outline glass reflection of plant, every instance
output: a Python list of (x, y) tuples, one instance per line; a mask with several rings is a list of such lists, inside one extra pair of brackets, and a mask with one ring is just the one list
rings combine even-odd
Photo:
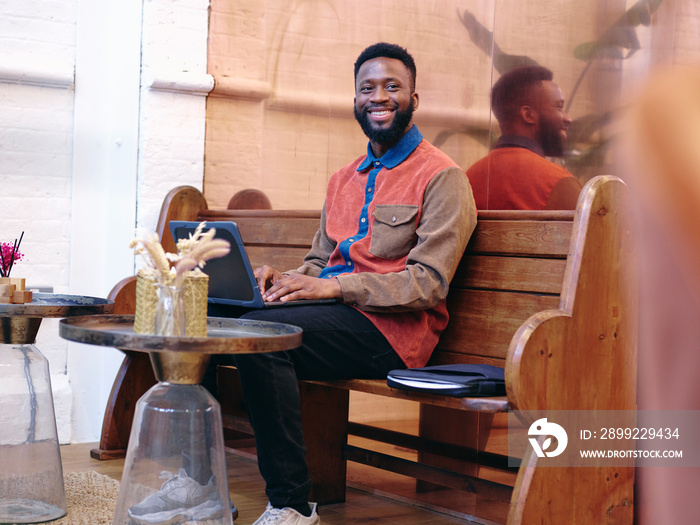
[[(597, 40), (580, 44), (574, 49), (574, 57), (586, 63), (569, 97), (565, 110), (568, 111), (584, 78), (594, 61), (602, 59), (626, 60), (642, 47), (636, 32), (638, 25), (650, 26), (652, 14), (657, 10), (663, 0), (640, 0), (612, 24)], [(606, 111), (599, 114), (590, 114), (575, 119), (569, 129), (566, 152), (562, 162), (575, 175), (579, 175), (585, 168), (603, 165), (605, 156), (610, 146), (611, 139), (601, 136), (595, 139), (595, 135), (614, 118), (614, 111)], [(496, 42), (491, 32), (479, 22), (471, 12), (465, 10), (459, 18), (469, 33), (471, 41), (485, 54), (492, 57), (493, 66), (500, 75), (515, 67), (539, 64), (529, 56), (509, 54), (502, 50)], [(450, 133), (446, 133), (439, 138), (442, 142)]]

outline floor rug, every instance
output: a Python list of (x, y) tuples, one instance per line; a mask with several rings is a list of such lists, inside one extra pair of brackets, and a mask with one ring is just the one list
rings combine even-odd
[[(64, 481), (67, 503), (67, 515), (62, 518), (45, 523), (49, 525), (111, 525), (114, 517), (120, 484), (119, 482), (107, 476), (91, 471), (84, 472), (73, 472), (64, 474)], [(198, 521), (199, 525), (221, 525), (223, 519)]]
[(119, 482), (107, 476), (92, 471), (67, 473), (64, 475), (66, 495), (68, 507), (67, 516), (49, 523), (53, 525), (112, 525), (119, 489)]

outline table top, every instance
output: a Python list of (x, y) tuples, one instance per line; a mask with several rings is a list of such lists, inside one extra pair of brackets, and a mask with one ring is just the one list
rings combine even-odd
[(0, 304), (0, 317), (37, 317), (41, 318), (54, 317), (82, 316), (92, 314), (108, 314), (114, 311), (114, 301), (105, 299), (87, 296), (60, 294), (34, 293), (32, 303), (18, 304)]
[(80, 343), (146, 352), (191, 352), (203, 354), (258, 353), (287, 350), (300, 346), (302, 337), (302, 329), (292, 325), (255, 320), (211, 317), (207, 319), (207, 337), (180, 337), (133, 333), (134, 315), (91, 315), (63, 319), (59, 323), (59, 335), (66, 339)]

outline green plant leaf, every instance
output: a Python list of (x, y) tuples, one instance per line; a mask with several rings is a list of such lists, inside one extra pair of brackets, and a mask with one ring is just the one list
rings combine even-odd
[(623, 59), (624, 57), (621, 49), (612, 45), (605, 45), (598, 42), (588, 42), (578, 45), (574, 50), (574, 57), (585, 62), (591, 61), (596, 58), (604, 58)]
[(617, 112), (611, 110), (598, 114), (589, 114), (574, 120), (570, 126), (567, 134), (568, 138), (567, 142), (572, 145), (589, 142), (592, 135), (611, 122)]
[[(658, 8), (663, 0), (640, 0), (628, 10), (609, 27), (597, 41), (581, 44), (575, 48), (574, 55), (578, 60), (589, 61), (595, 58), (628, 58), (638, 50), (642, 48), (636, 32), (636, 27), (640, 25), (647, 26), (651, 25), (651, 16)], [(621, 50), (629, 50), (626, 56)]]
[(524, 55), (514, 55), (504, 52), (496, 43), (493, 37), (493, 33), (480, 23), (470, 11), (464, 10), (462, 15), (458, 15), (462, 23), (466, 28), (473, 43), (487, 56), (492, 55), (492, 62), (495, 69), (501, 74), (517, 67), (533, 65), (539, 65), (536, 61), (529, 57)]
[(612, 140), (608, 138), (596, 143), (584, 150), (573, 150), (568, 152), (564, 159), (564, 165), (570, 172), (576, 175), (581, 169), (599, 166), (603, 166), (605, 162), (605, 156), (610, 149), (612, 144)]

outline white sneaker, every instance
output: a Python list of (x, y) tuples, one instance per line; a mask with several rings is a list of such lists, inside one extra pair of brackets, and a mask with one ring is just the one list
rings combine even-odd
[(321, 524), (319, 515), (317, 513), (317, 503), (310, 503), (312, 514), (308, 517), (304, 516), (295, 510), (287, 507), (282, 509), (275, 508), (268, 502), (266, 510), (252, 525), (317, 525)]
[(212, 478), (207, 485), (201, 485), (193, 479), (188, 477), (184, 469), (180, 469), (177, 475), (164, 471), (160, 477), (170, 477), (163, 484), (160, 491), (152, 494), (128, 509), (128, 515), (136, 525), (174, 525), (188, 520), (201, 519), (216, 519), (223, 516), (224, 508)]

